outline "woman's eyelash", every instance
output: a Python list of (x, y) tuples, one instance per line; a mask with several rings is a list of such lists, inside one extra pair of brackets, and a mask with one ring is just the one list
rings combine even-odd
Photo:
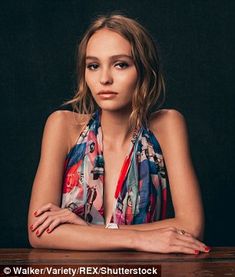
[[(88, 64), (86, 67), (89, 69), (93, 70), (97, 68), (98, 66), (97, 64)], [(96, 68), (94, 68), (95, 66)]]
[[(100, 66), (97, 64), (88, 64), (85, 66), (89, 69), (94, 70), (98, 68)], [(127, 62), (119, 62), (114, 65), (116, 66), (120, 66), (121, 68), (125, 68), (129, 66)]]
[(115, 65), (118, 65), (120, 66), (120, 64), (122, 68), (125, 67), (125, 68), (128, 67), (128, 63), (124, 62), (120, 62)]

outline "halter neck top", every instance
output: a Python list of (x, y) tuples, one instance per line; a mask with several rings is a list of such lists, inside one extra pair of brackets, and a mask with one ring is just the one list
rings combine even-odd
[[(141, 127), (134, 135), (130, 143), (130, 147), (123, 164), (119, 177), (115, 193), (115, 201), (111, 221), (118, 224), (139, 224), (152, 222), (166, 218), (167, 188), (167, 175), (163, 157), (160, 145), (152, 132), (147, 128)], [(103, 199), (104, 190), (105, 161), (103, 156), (102, 133), (102, 128), (100, 122), (101, 113), (98, 109), (92, 116), (85, 128), (79, 137), (76, 144), (67, 155), (64, 166), (63, 189), (62, 201), (61, 208), (69, 207), (73, 212), (86, 221), (95, 224), (105, 224)]]

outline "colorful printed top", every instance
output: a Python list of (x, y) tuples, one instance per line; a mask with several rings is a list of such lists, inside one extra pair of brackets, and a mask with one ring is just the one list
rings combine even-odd
[[(147, 128), (142, 127), (135, 134), (130, 143), (130, 147), (122, 167), (116, 189), (115, 196), (115, 202), (111, 222), (119, 224), (135, 224), (148, 223), (166, 218), (166, 206), (167, 196), (166, 191), (167, 179), (163, 156), (159, 143), (153, 133)], [(100, 113), (98, 109), (93, 115), (78, 139), (77, 144), (71, 149), (66, 158), (63, 185), (62, 208), (68, 207), (80, 217), (88, 222), (95, 224), (105, 224), (103, 199), (104, 191), (104, 177), (105, 171), (102, 140), (102, 131), (100, 123)]]

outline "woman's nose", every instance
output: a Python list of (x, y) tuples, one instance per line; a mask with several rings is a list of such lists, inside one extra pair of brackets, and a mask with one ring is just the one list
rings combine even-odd
[(109, 84), (113, 82), (113, 78), (111, 72), (109, 68), (105, 68), (101, 70), (100, 77), (100, 83), (103, 84)]

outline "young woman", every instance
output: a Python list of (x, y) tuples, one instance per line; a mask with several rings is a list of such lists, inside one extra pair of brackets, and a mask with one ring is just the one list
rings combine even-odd
[[(40, 161), (33, 186), (28, 217), (29, 241), (34, 248), (46, 248), (84, 250), (114, 250), (127, 249), (163, 253), (172, 253), (177, 252), (195, 254), (211, 250), (201, 240), (203, 236), (204, 217), (198, 182), (191, 162), (185, 120), (177, 110), (155, 110), (164, 89), (164, 83), (159, 67), (159, 60), (157, 50), (151, 36), (137, 21), (124, 16), (116, 14), (109, 16), (101, 16), (93, 22), (82, 39), (78, 51), (78, 83), (76, 95), (70, 102), (76, 111), (57, 111), (51, 114), (46, 123), (43, 136)], [(166, 220), (166, 187), (169, 182), (175, 216)]]

